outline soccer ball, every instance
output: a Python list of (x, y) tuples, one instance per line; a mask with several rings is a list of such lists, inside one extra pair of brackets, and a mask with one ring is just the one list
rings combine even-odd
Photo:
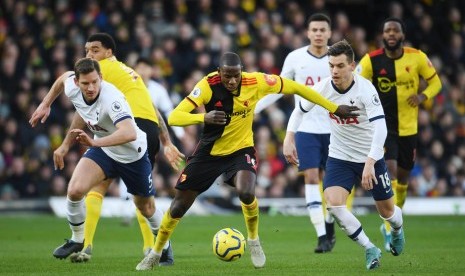
[(244, 253), (246, 245), (245, 239), (241, 232), (233, 228), (224, 228), (219, 231), (214, 235), (213, 240), (213, 253), (221, 260), (229, 262), (234, 261), (240, 258)]

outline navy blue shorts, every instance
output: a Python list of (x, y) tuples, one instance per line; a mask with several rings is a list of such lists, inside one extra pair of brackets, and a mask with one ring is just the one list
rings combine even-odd
[(134, 162), (125, 164), (116, 161), (111, 158), (99, 147), (92, 147), (87, 150), (83, 156), (92, 160), (98, 164), (102, 169), (107, 179), (112, 178), (121, 177), (127, 187), (127, 189), (130, 194), (146, 197), (155, 195), (155, 190), (152, 183), (151, 164), (149, 160), (147, 152), (145, 154), (142, 158)]
[(299, 171), (303, 171), (310, 168), (317, 168), (324, 169), (327, 161), (329, 144), (330, 140), (330, 134), (317, 134), (302, 132), (297, 132), (295, 135), (296, 150), (297, 150), (299, 161)]
[[(365, 163), (358, 163), (336, 159), (329, 157), (326, 166), (326, 173), (323, 182), (323, 189), (333, 186), (339, 186), (345, 188), (350, 193), (354, 185), (360, 183)], [(381, 159), (375, 163), (375, 172), (378, 183), (373, 185), (373, 189), (370, 191), (373, 197), (376, 201), (385, 200), (391, 198), (393, 194), (391, 183), (384, 159)]]

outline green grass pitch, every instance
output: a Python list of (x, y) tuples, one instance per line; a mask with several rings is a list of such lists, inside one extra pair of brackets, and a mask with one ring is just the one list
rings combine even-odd
[[(260, 215), (260, 235), (267, 258), (266, 268), (257, 270), (252, 267), (248, 250), (244, 256), (237, 261), (229, 263), (220, 261), (212, 254), (212, 239), (215, 232), (224, 227), (234, 227), (246, 234), (242, 214), (227, 216), (187, 216), (179, 224), (172, 237), (175, 259), (175, 265), (171, 267), (157, 267), (154, 271), (136, 272), (135, 267), (142, 257), (142, 241), (136, 220), (131, 226), (122, 226), (120, 218), (101, 218), (94, 242), (93, 258), (89, 263), (74, 264), (68, 260), (57, 260), (51, 254), (54, 248), (61, 244), (64, 238), (70, 238), (70, 231), (65, 219), (49, 215), (33, 216), (0, 216), (0, 275), (111, 275), (147, 274), (166, 275), (354, 275), (369, 273), (392, 275), (465, 275), (465, 216), (404, 216), (406, 239), (405, 251), (401, 256), (395, 257), (383, 250), (381, 267), (373, 271), (366, 272), (364, 250), (345, 236), (341, 230), (337, 229), (337, 242), (333, 252), (326, 254), (314, 254), (313, 250), (316, 244), (315, 232), (309, 221), (308, 217), (270, 216), (264, 214)], [(378, 216), (373, 214), (359, 217), (367, 234), (378, 247), (382, 248), (382, 240), (379, 230), (380, 220)]]

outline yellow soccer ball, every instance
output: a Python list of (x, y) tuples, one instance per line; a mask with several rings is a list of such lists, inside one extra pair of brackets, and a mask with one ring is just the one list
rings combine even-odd
[(242, 257), (244, 253), (246, 245), (245, 239), (241, 232), (233, 228), (225, 228), (220, 230), (214, 235), (212, 245), (213, 249), (213, 253), (221, 260), (229, 262), (234, 261)]

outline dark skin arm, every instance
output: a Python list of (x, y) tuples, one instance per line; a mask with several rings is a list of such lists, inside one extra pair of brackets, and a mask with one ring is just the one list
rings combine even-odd
[(170, 164), (175, 170), (179, 170), (181, 162), (183, 161), (185, 157), (172, 142), (169, 136), (169, 133), (165, 122), (162, 116), (158, 110), (159, 109), (155, 109), (158, 118), (160, 131), (159, 138), (163, 146), (164, 154)]
[(212, 124), (221, 125), (225, 125), (227, 121), (226, 113), (223, 111), (222, 111), (213, 110), (205, 114), (204, 119), (205, 124)]
[(339, 105), (337, 109), (334, 113), (336, 115), (341, 118), (349, 118), (358, 117), (359, 115), (359, 114), (355, 112), (359, 110), (360, 109), (356, 106), (340, 105)]

